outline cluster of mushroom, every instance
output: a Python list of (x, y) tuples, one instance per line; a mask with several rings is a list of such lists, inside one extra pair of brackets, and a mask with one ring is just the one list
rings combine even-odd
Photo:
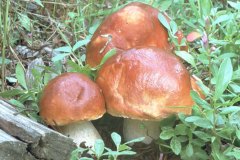
[[(146, 137), (144, 142), (147, 144), (151, 143), (152, 139), (157, 139), (159, 136), (159, 125), (158, 121), (172, 114), (181, 112), (187, 114), (191, 114), (193, 102), (189, 92), (193, 89), (200, 93), (195, 78), (191, 76), (179, 58), (172, 53), (172, 46), (168, 41), (168, 32), (158, 20), (159, 11), (151, 6), (137, 2), (133, 2), (107, 17), (94, 34), (90, 42), (87, 46), (86, 59), (86, 63), (92, 67), (99, 65), (102, 59), (107, 52), (115, 47), (117, 54), (108, 59), (98, 72), (96, 80), (97, 85), (86, 77), (77, 73), (66, 73), (56, 78), (49, 83), (44, 90), (40, 103), (40, 114), (47, 123), (51, 125), (64, 125), (68, 123), (73, 123), (73, 125), (66, 127), (59, 127), (60, 130), (71, 137), (75, 137), (78, 144), (87, 139), (92, 133), (92, 131), (81, 132), (85, 126), (79, 129), (75, 126), (79, 125), (75, 121), (91, 120), (99, 118), (107, 111), (110, 115), (126, 118), (124, 122), (124, 136), (126, 140), (142, 136)], [(96, 134), (87, 146), (93, 145), (95, 138), (101, 138)], [(141, 123), (145, 125), (144, 130), (140, 125)]]
[[(159, 11), (151, 6), (141, 3), (135, 2), (129, 4), (115, 13), (106, 18), (97, 30), (87, 48), (86, 60), (87, 64), (94, 66), (98, 65), (102, 58), (110, 49), (117, 48), (117, 55), (109, 59), (103, 66), (99, 72), (96, 81), (102, 90), (105, 98), (107, 112), (114, 116), (129, 118), (124, 120), (124, 136), (126, 140), (130, 140), (139, 136), (145, 135), (145, 143), (150, 143), (154, 139), (159, 138), (159, 125), (158, 121), (172, 114), (181, 112), (187, 114), (191, 114), (193, 101), (190, 95), (191, 89), (199, 91), (195, 78), (190, 76), (189, 73), (179, 58), (172, 53), (173, 48), (168, 39), (168, 32), (160, 22), (158, 18)], [(176, 33), (180, 41), (183, 38), (181, 32)], [(140, 123), (144, 124), (145, 128), (141, 127)], [(168, 22), (170, 17), (165, 16)]]

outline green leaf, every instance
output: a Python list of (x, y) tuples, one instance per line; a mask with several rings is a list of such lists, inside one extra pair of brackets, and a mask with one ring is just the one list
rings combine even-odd
[[(192, 11), (194, 16), (197, 18), (199, 18), (199, 14), (197, 6), (195, 3), (197, 1), (193, 0), (189, 0), (190, 8), (191, 6), (191, 11)], [(197, 28), (195, 26), (189, 25), (193, 28)]]
[(82, 66), (79, 65), (70, 60), (68, 60), (67, 63), (69, 67), (68, 72), (77, 72), (87, 75), (89, 77), (91, 77), (93, 73), (91, 69), (88, 65)]
[(236, 148), (234, 148), (233, 151), (232, 151), (228, 153), (227, 152), (227, 156), (232, 156), (236, 158), (238, 160), (240, 156), (240, 149)]
[(67, 56), (71, 54), (67, 53), (64, 53), (66, 54), (57, 54), (56, 56), (52, 57), (51, 61), (52, 59), (52, 62), (56, 62), (62, 60)]
[(175, 137), (173, 138), (172, 138), (170, 142), (170, 146), (173, 152), (177, 155), (179, 155), (179, 154), (181, 151), (181, 144), (179, 140)]
[(18, 18), (21, 24), (21, 26), (23, 26), (27, 31), (31, 32), (31, 21), (27, 15), (25, 14), (18, 13)]
[(82, 157), (78, 160), (95, 160), (93, 158), (83, 157)]
[(174, 115), (169, 115), (169, 116), (163, 119), (159, 122), (159, 126), (162, 128), (163, 127), (171, 127), (175, 126), (176, 122), (176, 115), (172, 114)]
[(220, 112), (221, 110), (220, 114), (228, 114), (236, 112), (239, 112), (240, 111), (240, 107), (238, 106), (230, 106), (223, 108), (219, 108)]
[(213, 140), (211, 144), (211, 150), (212, 148), (211, 157), (212, 155), (213, 159), (220, 160), (226, 160), (227, 156), (226, 158), (224, 154), (223, 156), (223, 153), (220, 149), (221, 145), (221, 141), (217, 138), (216, 137), (212, 137), (212, 141)]
[(182, 143), (182, 142), (186, 142), (189, 141), (189, 137), (187, 136), (188, 132), (187, 134), (186, 132), (186, 136), (178, 136), (178, 140)]
[[(88, 151), (88, 148), (84, 149), (86, 148), (77, 147), (79, 148), (76, 148), (76, 149), (72, 151), (70, 160), (79, 160), (79, 154), (81, 154), (86, 151)], [(84, 158), (83, 156), (82, 158)]]
[(240, 10), (240, 2), (227, 1), (228, 4), (235, 9)]
[(11, 89), (13, 90), (8, 90), (0, 93), (0, 97), (5, 98), (9, 98), (14, 96), (19, 95), (24, 93), (24, 91), (19, 89)]
[(219, 60), (223, 60), (227, 58), (231, 58), (238, 57), (238, 54), (231, 52), (222, 54), (216, 58)]
[(43, 79), (44, 77), (43, 82), (44, 85), (48, 84), (48, 83), (53, 77), (55, 74), (57, 77), (57, 74), (53, 73), (45, 73)]
[(94, 150), (97, 157), (98, 158), (100, 158), (102, 155), (104, 151), (104, 147), (105, 147), (103, 140), (99, 139), (98, 138), (95, 142), (94, 146)]
[(160, 138), (164, 140), (167, 140), (173, 137), (174, 135), (174, 130), (172, 129), (168, 130), (163, 130), (160, 134)]
[(219, 24), (219, 23), (231, 20), (233, 17), (233, 15), (231, 14), (225, 14), (227, 15), (222, 15), (217, 18), (213, 23), (213, 25)]
[(179, 124), (177, 125), (176, 126), (175, 131), (175, 135), (187, 135), (186, 129), (187, 131), (187, 126), (183, 124)]
[(120, 144), (122, 145), (119, 145), (118, 151), (120, 152), (126, 150), (131, 150), (131, 147), (130, 147), (125, 144)]
[(79, 41), (73, 46), (72, 50), (73, 52), (77, 50), (79, 48), (89, 43), (90, 41), (90, 39), (86, 39)]
[(61, 47), (54, 49), (54, 51), (67, 53), (71, 53), (72, 51), (72, 47), (68, 46), (64, 46), (62, 47)]
[(171, 31), (174, 36), (178, 30), (178, 25), (177, 27), (176, 21), (175, 23), (172, 19), (170, 22)]
[(160, 11), (164, 12), (165, 11), (170, 7), (173, 1), (171, 0), (162, 0), (160, 4)]
[(230, 42), (226, 40), (222, 40), (214, 39), (213, 38), (208, 42), (215, 45), (226, 45), (230, 43)]
[(236, 133), (237, 138), (240, 140), (240, 130), (237, 130)]
[(235, 41), (236, 46), (237, 45), (240, 45), (240, 39), (239, 39)]
[(191, 90), (190, 94), (196, 104), (204, 108), (205, 109), (210, 110), (211, 108), (210, 104), (206, 101), (200, 98), (199, 94), (196, 92), (192, 90)]
[(218, 131), (217, 134), (218, 135), (223, 139), (230, 140), (232, 139), (232, 135), (237, 131), (232, 127), (231, 129), (230, 126), (227, 127), (221, 128), (222, 129)]
[(25, 89), (27, 89), (26, 81), (25, 77), (25, 73), (23, 68), (21, 64), (19, 62), (16, 66), (16, 77), (20, 85)]
[(158, 18), (162, 25), (169, 31), (171, 31), (170, 25), (169, 24), (165, 16), (161, 13), (159, 13), (158, 16)]
[[(5, 57), (4, 61), (4, 64), (10, 64), (12, 61), (10, 59), (6, 59)], [(2, 57), (0, 57), (0, 65), (2, 65)]]
[(186, 118), (185, 121), (188, 122), (194, 122), (202, 118), (198, 116), (190, 116)]
[[(221, 126), (225, 124), (226, 122), (225, 116), (220, 114), (217, 114), (216, 120), (216, 124), (217, 126)], [(214, 119), (212, 120), (214, 121)], [(227, 119), (227, 121), (228, 121), (228, 120)], [(215, 122), (213, 122), (213, 123), (214, 123)]]
[(72, 19), (74, 19), (77, 15), (77, 13), (73, 12), (68, 12), (67, 15)]
[(117, 149), (121, 143), (121, 136), (115, 132), (114, 131), (111, 135), (111, 137), (114, 142), (114, 144), (116, 145)]
[(211, 10), (212, 6), (211, 0), (200, 0), (198, 1), (200, 5), (199, 8), (200, 6), (200, 10), (202, 18), (204, 18), (210, 15)]
[(175, 51), (175, 54), (190, 64), (194, 67), (196, 67), (196, 64), (193, 56), (187, 52), (185, 51)]
[(133, 151), (122, 151), (117, 153), (119, 154), (117, 155), (135, 155), (137, 153)]
[[(208, 142), (201, 139), (197, 138), (198, 139), (193, 139), (192, 141), (192, 145), (195, 146), (201, 147), (206, 145), (206, 142)], [(195, 147), (194, 147), (194, 151), (195, 149)]]
[(235, 83), (231, 83), (230, 85), (229, 83), (230, 88), (236, 93), (240, 93), (240, 85), (239, 85)]
[(100, 63), (100, 66), (104, 64), (109, 58), (113, 56), (117, 53), (116, 50), (117, 49), (112, 49), (106, 53), (102, 59)]
[(21, 102), (14, 99), (9, 100), (10, 103), (15, 106), (21, 109), (24, 109), (26, 107), (22, 104), (24, 103), (21, 103)]
[(214, 110), (212, 109), (210, 110), (208, 110), (204, 111), (205, 115), (205, 117), (204, 118), (208, 120), (209, 120), (210, 123), (214, 124), (215, 122), (214, 123), (215, 118), (213, 117), (217, 116)]
[(211, 135), (208, 134), (204, 132), (200, 131), (194, 131), (193, 134), (197, 136), (199, 138), (205, 141), (210, 141)]
[(191, 143), (189, 143), (186, 148), (186, 154), (189, 158), (190, 157), (193, 155), (193, 147)]
[(209, 120), (202, 118), (199, 119), (193, 122), (196, 126), (200, 126), (199, 127), (208, 129), (213, 128), (213, 125), (212, 124)]
[[(102, 22), (98, 19), (97, 18), (93, 25), (89, 28), (89, 32), (90, 34), (94, 34), (94, 33), (97, 29), (101, 23)], [(88, 38), (91, 39), (91, 37)]]
[(216, 85), (215, 93), (214, 96), (215, 100), (219, 99), (222, 95), (225, 90), (230, 82), (232, 78), (233, 73), (233, 69), (232, 65), (231, 60), (230, 58), (226, 58), (221, 64), (216, 78), (217, 78)]
[(144, 140), (146, 138), (144, 137), (139, 137), (141, 138), (137, 138), (129, 141), (123, 144), (128, 144), (140, 142)]
[(198, 81), (196, 82), (197, 84), (202, 90), (205, 95), (209, 95), (210, 93), (210, 89), (205, 85), (204, 85), (202, 81)]
[(42, 0), (34, 0), (36, 4), (37, 4), (42, 7), (44, 7), (41, 1)]
[(182, 123), (187, 124), (185, 120), (186, 119), (186, 115), (183, 113), (178, 113), (178, 117), (180, 121), (181, 119)]
[(137, 152), (129, 151), (124, 151), (120, 152), (116, 151), (111, 151), (111, 150), (107, 152), (102, 155), (109, 155), (115, 157), (122, 155), (135, 155), (136, 153)]

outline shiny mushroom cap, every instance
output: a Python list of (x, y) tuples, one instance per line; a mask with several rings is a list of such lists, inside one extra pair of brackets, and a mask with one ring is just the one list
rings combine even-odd
[(47, 124), (52, 125), (56, 125), (60, 126), (80, 121), (93, 120), (101, 117), (105, 112), (105, 103), (100, 88), (91, 80), (86, 76), (82, 74), (78, 73), (64, 73), (51, 80), (44, 89), (40, 101), (40, 115)]
[(178, 58), (173, 54), (155, 47), (130, 49), (109, 59), (103, 66), (99, 72), (96, 80), (103, 92), (107, 106), (107, 112), (111, 114), (111, 115), (141, 120), (159, 120), (172, 114), (181, 112), (187, 114), (191, 114), (192, 106), (194, 103), (190, 95), (191, 85), (190, 76), (187, 70)]
[(108, 16), (99, 27), (94, 34), (90, 42), (87, 46), (86, 57), (86, 63), (93, 67), (99, 64), (104, 55), (112, 48), (116, 48), (120, 50), (125, 50), (136, 47), (143, 46), (155, 46), (162, 49), (169, 49), (171, 47), (168, 42), (168, 33), (164, 26), (160, 23), (158, 19), (158, 15), (159, 11), (156, 9), (146, 4), (141, 3), (137, 2), (134, 2), (127, 5), (121, 9), (114, 13)]

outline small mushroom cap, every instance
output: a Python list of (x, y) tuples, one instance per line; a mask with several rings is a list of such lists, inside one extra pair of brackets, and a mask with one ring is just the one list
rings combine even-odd
[(110, 58), (103, 66), (99, 72), (96, 80), (103, 92), (107, 106), (107, 112), (115, 116), (125, 117), (142, 120), (159, 120), (168, 116), (171, 114), (181, 112), (187, 114), (191, 114), (192, 106), (194, 103), (190, 95), (191, 85), (190, 77), (188, 71), (178, 58), (173, 54), (155, 47), (132, 49)]
[(89, 120), (93, 120), (101, 117), (105, 112), (105, 102), (103, 96), (99, 87), (91, 80), (86, 76), (82, 74), (78, 73), (65, 73), (56, 77), (50, 81), (44, 89), (40, 101), (40, 115), (47, 124), (52, 125), (56, 125), (60, 126), (75, 122)]
[(125, 50), (136, 47), (143, 46), (154, 46), (158, 47), (162, 49), (169, 49), (170, 47), (168, 40), (168, 33), (164, 26), (160, 23), (158, 19), (158, 15), (159, 11), (156, 9), (146, 4), (141, 3), (137, 2), (133, 2), (107, 17), (99, 27), (94, 34), (90, 42), (87, 46), (86, 55), (86, 63), (93, 67), (99, 64), (104, 55), (112, 48), (116, 48), (121, 50)]

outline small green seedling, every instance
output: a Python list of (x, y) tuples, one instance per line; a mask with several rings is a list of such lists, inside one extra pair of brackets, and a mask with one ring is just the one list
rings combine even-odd
[[(116, 149), (115, 151), (109, 148), (105, 147), (104, 141), (100, 139), (96, 140), (95, 144), (93, 148), (87, 148), (85, 149), (80, 147), (73, 151), (72, 153), (71, 160), (94, 160), (95, 157), (97, 160), (106, 159), (106, 158), (110, 160), (117, 160), (119, 156), (129, 156), (134, 155), (137, 153), (131, 150), (133, 149), (127, 145), (129, 144), (143, 141), (144, 139), (144, 137), (142, 137), (126, 142), (122, 144), (121, 143), (122, 140), (120, 135), (115, 132), (114, 131), (111, 135), (111, 137), (116, 147)], [(86, 152), (90, 154), (92, 158), (84, 157), (80, 157)]]

